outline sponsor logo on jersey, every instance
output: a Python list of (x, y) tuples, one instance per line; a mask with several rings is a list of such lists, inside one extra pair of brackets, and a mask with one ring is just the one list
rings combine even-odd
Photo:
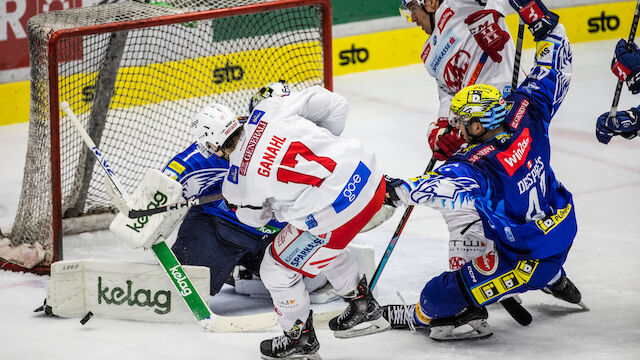
[(174, 160), (169, 163), (168, 168), (172, 169), (173, 170), (179, 175), (186, 169), (184, 166)]
[(539, 220), (536, 220), (536, 226), (546, 235), (565, 219), (567, 218), (571, 211), (572, 205), (568, 204), (565, 208), (559, 209), (557, 210), (556, 214), (551, 215)]
[(448, 53), (454, 48), (454, 46), (458, 40), (453, 34), (452, 36), (452, 31), (449, 31), (444, 37), (448, 41), (442, 41), (437, 45), (435, 49), (435, 53), (433, 58), (429, 65), (429, 66), (433, 73), (437, 73), (441, 66)]
[(538, 65), (543, 64), (548, 65), (553, 64), (553, 58), (554, 48), (555, 44), (549, 41), (539, 41), (536, 45), (537, 49), (536, 54), (536, 62)]
[(449, 20), (455, 13), (451, 8), (446, 8), (448, 9), (445, 9), (441, 17), (438, 22), (438, 28), (441, 33)]
[(530, 170), (524, 178), (517, 183), (520, 194), (522, 194), (527, 191), (539, 181), (545, 175), (544, 168), (544, 164), (541, 157), (539, 155), (535, 160), (535, 165), (530, 160), (527, 162), (527, 166)]
[(108, 286), (103, 286), (103, 280), (101, 276), (98, 276), (97, 289), (97, 296), (98, 304), (104, 303), (108, 305), (127, 305), (131, 307), (145, 307), (154, 308), (154, 312), (160, 315), (168, 314), (171, 310), (171, 291), (167, 290), (160, 290), (154, 293), (149, 289), (138, 289), (134, 291), (132, 280), (126, 280), (126, 289), (115, 286), (110, 289)]
[(477, 161), (481, 158), (495, 150), (495, 148), (493, 145), (489, 145), (479, 150), (473, 155), (469, 158), (470, 163), (474, 163)]
[(274, 163), (277, 156), (287, 138), (281, 138), (275, 135), (273, 135), (269, 142), (267, 147), (265, 151), (262, 155), (257, 172), (260, 176), (269, 177), (272, 166)]
[(360, 162), (357, 167), (338, 196), (334, 201), (332, 205), (336, 213), (339, 213), (345, 209), (355, 201), (367, 182), (371, 174), (371, 171), (364, 163)]
[(494, 274), (498, 267), (499, 259), (495, 251), (490, 251), (490, 252), (472, 260), (472, 264), (477, 271), (486, 276)]
[(431, 45), (428, 41), (421, 54), (421, 58), (424, 64), (425, 63), (426, 63), (429, 53), (431, 49)]
[(257, 124), (265, 113), (264, 111), (256, 110), (254, 110), (251, 115), (248, 122), (251, 125), (253, 125)]
[(463, 82), (470, 65), (471, 58), (468, 52), (464, 50), (460, 50), (454, 55), (453, 55), (447, 63), (444, 70), (443, 77), (444, 81), (451, 91), (458, 92), (463, 86)]
[(510, 124), (511, 128), (516, 129), (518, 128), (522, 119), (523, 118), (530, 103), (527, 99), (523, 99), (520, 103), (515, 115), (514, 116)]
[[(264, 121), (259, 121), (254, 131), (249, 140), (243, 156), (242, 161), (240, 167), (240, 175), (245, 176), (250, 162), (256, 147), (256, 146), (265, 130), (268, 123)], [(253, 111), (252, 118), (254, 114), (259, 111)]]
[(520, 135), (511, 145), (507, 150), (497, 154), (497, 157), (507, 172), (509, 176), (513, 175), (517, 169), (521, 167), (526, 162), (526, 158), (529, 152), (532, 139), (529, 135), (529, 131), (526, 127)]
[(239, 170), (238, 166), (234, 165), (232, 165), (229, 170), (227, 178), (228, 181), (235, 184), (238, 184), (238, 174)]

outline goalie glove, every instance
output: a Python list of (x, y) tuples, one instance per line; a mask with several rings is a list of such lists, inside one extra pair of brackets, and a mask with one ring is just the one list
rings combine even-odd
[[(128, 218), (125, 214), (119, 213), (108, 228), (120, 237), (132, 248), (150, 248), (155, 244), (167, 238), (180, 223), (188, 210), (188, 207), (178, 210), (170, 211), (150, 216), (133, 219)], [(132, 196), (134, 204), (128, 204), (133, 208), (149, 209), (182, 200), (182, 185), (156, 169), (148, 169), (138, 187), (134, 192)]]
[(497, 22), (503, 16), (497, 10), (480, 10), (468, 16), (464, 21), (468, 26), (469, 30), (482, 50), (487, 53), (494, 62), (499, 63), (502, 61), (502, 57), (498, 52), (504, 49), (505, 44), (509, 41), (510, 35), (501, 28)]

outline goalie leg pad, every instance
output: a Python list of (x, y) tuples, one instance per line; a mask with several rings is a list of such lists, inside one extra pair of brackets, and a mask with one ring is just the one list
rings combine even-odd
[[(158, 265), (87, 259), (55, 262), (51, 266), (51, 280), (47, 287), (46, 303), (53, 315), (64, 317), (74, 317), (81, 318), (90, 311), (99, 317), (132, 320), (167, 322), (193, 322), (193, 315), (184, 302), (162, 268)], [(200, 294), (208, 301), (209, 287), (209, 271), (206, 267), (184, 266), (185, 271)]]

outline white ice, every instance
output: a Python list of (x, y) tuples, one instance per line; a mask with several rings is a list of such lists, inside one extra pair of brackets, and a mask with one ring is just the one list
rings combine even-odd
[[(593, 135), (596, 116), (609, 110), (616, 82), (609, 70), (614, 41), (574, 44), (574, 72), (570, 92), (551, 125), (552, 165), (558, 177), (574, 195), (579, 231), (565, 267), (570, 277), (582, 292), (584, 301), (592, 310), (583, 313), (574, 306), (537, 291), (521, 295), (525, 306), (535, 318), (529, 327), (518, 326), (498, 305), (489, 308), (493, 336), (482, 342), (436, 343), (422, 333), (394, 331), (348, 340), (335, 339), (327, 328), (317, 329), (324, 359), (525, 359), (639, 359), (640, 354), (640, 237), (637, 232), (640, 221), (640, 139), (628, 140), (616, 138), (607, 146), (598, 143)], [(280, 334), (277, 328), (264, 332), (233, 334), (207, 334), (195, 324), (158, 324), (95, 318), (82, 327), (76, 319), (50, 318), (31, 312), (43, 302), (48, 277), (0, 271), (0, 357), (4, 359), (258, 359), (260, 340)], [(426, 124), (435, 117), (437, 106), (436, 85), (420, 64), (407, 67), (347, 75), (335, 79), (335, 90), (345, 95), (352, 107), (345, 135), (359, 138), (379, 156), (391, 176), (404, 177), (421, 174), (431, 155), (426, 149)], [(381, 303), (398, 303), (396, 291), (400, 291), (407, 301), (416, 301), (424, 283), (447, 268), (447, 231), (440, 215), (430, 208), (418, 208), (413, 213), (379, 282), (378, 296)], [(17, 208), (27, 136), (27, 124), (0, 127), (0, 225), (10, 224)], [(66, 237), (65, 252), (68, 258), (96, 257), (135, 258), (141, 257), (103, 233)], [(240, 314), (270, 310), (270, 302), (238, 296), (226, 287), (211, 303), (215, 311), (224, 314)], [(400, 209), (392, 219), (373, 231), (358, 236), (356, 241), (375, 246), (377, 259), (381, 256), (400, 218)], [(620, 103), (620, 110), (639, 105), (640, 97), (633, 97), (625, 88)], [(335, 302), (320, 309), (341, 308), (345, 303)], [(523, 57), (532, 59), (532, 51), (526, 51)], [(153, 260), (149, 254), (142, 254), (145, 261)]]

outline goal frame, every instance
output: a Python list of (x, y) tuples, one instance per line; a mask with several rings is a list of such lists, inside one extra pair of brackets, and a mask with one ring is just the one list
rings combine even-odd
[[(201, 20), (207, 20), (242, 15), (254, 14), (258, 12), (288, 9), (303, 6), (320, 6), (323, 15), (322, 30), (323, 67), (324, 87), (333, 91), (332, 48), (332, 10), (330, 0), (277, 0), (279, 1), (208, 10), (204, 10), (181, 14), (161, 16), (143, 20), (115, 22), (107, 24), (95, 25), (78, 28), (57, 30), (51, 36), (47, 46), (49, 81), (50, 151), (51, 179), (52, 241), (52, 263), (63, 259), (62, 192), (60, 138), (60, 117), (58, 75), (58, 44), (65, 39), (86, 35), (133, 30), (149, 27), (149, 23), (157, 26), (184, 23)], [(38, 265), (30, 269), (0, 259), (0, 269), (16, 271), (26, 271), (41, 274), (46, 274), (50, 273), (50, 267), (45, 265)]]

